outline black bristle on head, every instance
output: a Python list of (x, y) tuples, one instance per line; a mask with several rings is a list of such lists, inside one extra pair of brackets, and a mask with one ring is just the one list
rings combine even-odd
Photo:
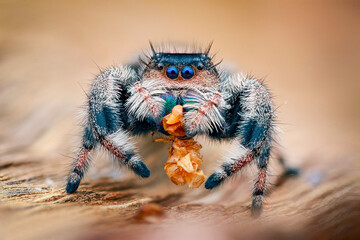
[(211, 49), (213, 44), (213, 41), (211, 41), (208, 46), (205, 50), (204, 53), (205, 55), (209, 55)]
[(202, 66), (199, 68), (210, 71), (214, 73), (218, 74), (217, 67), (221, 62), (213, 63), (215, 54), (209, 55), (213, 44), (212, 40), (204, 49), (198, 45), (193, 44), (193, 46), (189, 45), (161, 44), (157, 45), (150, 41), (149, 42), (150, 50), (147, 54), (143, 53), (144, 57), (139, 59), (139, 63), (145, 68), (149, 69), (154, 68), (159, 64), (168, 65), (189, 65)]
[(221, 60), (214, 64), (213, 67), (214, 68), (215, 68), (222, 63), (223, 60), (221, 58)]
[(152, 42), (150, 41), (149, 40), (149, 44), (153, 55), (157, 54), (156, 53), (155, 49)]
[(198, 54), (202, 54), (210, 57), (209, 55), (211, 51), (213, 45), (213, 41), (212, 41), (204, 48), (197, 44), (187, 45), (189, 44), (175, 44), (177, 43), (171, 44), (172, 43), (166, 44), (155, 44), (151, 41), (149, 41), (149, 44), (152, 56), (153, 56), (160, 53), (175, 53)]
[(144, 60), (141, 56), (139, 56), (138, 61), (140, 67), (137, 69), (141, 70), (140, 69), (142, 70), (137, 72), (139, 73), (143, 71), (143, 69), (148, 68), (149, 68), (149, 61)]

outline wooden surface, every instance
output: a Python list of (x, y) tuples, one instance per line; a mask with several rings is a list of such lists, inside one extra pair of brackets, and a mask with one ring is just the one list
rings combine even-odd
[[(360, 60), (359, 37), (353, 27), (359, 24), (359, 5), (349, 2), (339, 5), (330, 3), (325, 6), (319, 3), (286, 5), (278, 3), (260, 5), (242, 2), (216, 3), (197, 3), (182, 1), (181, 5), (167, 2), (154, 3), (108, 2), (82, 2), (0, 1), (0, 239), (189, 239), (359, 239), (360, 210), (359, 139), (359, 77), (357, 64)], [(76, 193), (69, 195), (64, 192), (65, 181), (74, 151), (79, 142), (78, 114), (87, 84), (98, 71), (96, 64), (103, 66), (126, 62), (139, 51), (146, 48), (148, 39), (159, 42), (169, 40), (191, 42), (195, 39), (201, 44), (215, 39), (215, 52), (228, 63), (260, 77), (265, 76), (279, 106), (279, 122), (282, 129), (279, 140), (290, 165), (300, 169), (300, 177), (280, 181), (281, 169), (275, 160), (271, 164), (271, 178), (263, 214), (257, 219), (250, 217), (251, 192), (256, 169), (254, 165), (216, 190), (209, 192), (202, 188), (194, 190), (172, 184), (162, 169), (167, 157), (167, 144), (153, 142), (153, 136), (137, 139), (140, 151), (152, 173), (149, 179), (139, 179), (125, 169), (120, 169), (108, 160), (107, 155), (99, 151), (93, 155), (93, 165)], [(209, 177), (222, 155), (235, 147), (230, 144), (216, 144), (200, 139), (204, 147), (204, 172)], [(187, 10), (191, 4), (197, 14)]]

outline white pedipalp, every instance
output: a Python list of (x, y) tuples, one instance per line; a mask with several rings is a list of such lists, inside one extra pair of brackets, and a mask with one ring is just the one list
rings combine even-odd
[(223, 128), (225, 124), (225, 120), (221, 112), (229, 108), (228, 104), (225, 101), (221, 93), (216, 91), (202, 92), (197, 90), (194, 94), (189, 94), (183, 107), (189, 111), (184, 114), (185, 123), (185, 127), (187, 131), (191, 134), (197, 132), (208, 133), (212, 131), (217, 131)]
[(128, 89), (131, 95), (125, 104), (125, 106), (128, 112), (133, 115), (138, 119), (142, 120), (148, 117), (151, 117), (155, 119), (159, 118), (163, 110), (164, 106), (165, 100), (161, 98), (161, 94), (162, 95), (166, 93), (163, 82), (162, 80), (155, 79), (153, 80), (149, 80), (141, 82), (137, 82)]

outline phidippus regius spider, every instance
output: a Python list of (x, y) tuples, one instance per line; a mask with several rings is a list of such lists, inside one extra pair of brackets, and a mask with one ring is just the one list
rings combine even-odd
[(93, 81), (88, 98), (87, 114), (82, 143), (68, 178), (66, 189), (67, 193), (72, 193), (76, 191), (89, 164), (89, 152), (99, 144), (114, 156), (119, 161), (141, 177), (146, 178), (150, 176), (150, 171), (140, 157), (131, 141), (133, 135), (159, 132), (168, 135), (161, 123), (162, 118), (176, 105), (182, 105), (184, 109), (184, 125), (186, 134), (185, 139), (201, 134), (217, 140), (232, 139), (237, 140), (239, 145), (245, 150), (241, 155), (224, 161), (218, 170), (211, 175), (206, 181), (205, 188), (210, 189), (217, 187), (226, 179), (234, 175), (240, 170), (251, 162), (255, 162), (258, 168), (257, 179), (254, 186), (252, 206), (253, 212), (260, 212), (267, 180), (267, 168), (274, 135), (274, 108), (270, 94), (266, 87), (258, 80), (238, 74), (220, 73), (217, 66), (209, 55), (210, 46), (204, 51), (188, 53), (180, 52), (158, 51), (151, 45), (152, 55), (136, 64), (113, 67), (101, 72)]

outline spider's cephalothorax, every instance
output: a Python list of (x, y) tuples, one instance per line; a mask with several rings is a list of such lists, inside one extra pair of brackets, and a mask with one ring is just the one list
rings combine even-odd
[(235, 139), (244, 150), (242, 154), (224, 160), (220, 168), (207, 179), (204, 187), (211, 189), (217, 186), (227, 178), (235, 174), (246, 165), (254, 161), (259, 169), (254, 189), (252, 207), (254, 213), (260, 213), (263, 201), (263, 196), (267, 180), (267, 169), (274, 132), (274, 110), (270, 94), (263, 84), (255, 79), (238, 74), (221, 74), (209, 56), (208, 51), (196, 53), (181, 53), (159, 52), (153, 50), (153, 55), (141, 63), (124, 66), (113, 67), (100, 73), (93, 81), (89, 94), (87, 114), (82, 143), (69, 176), (66, 191), (71, 193), (76, 191), (89, 163), (89, 153), (95, 146), (100, 145), (110, 152), (118, 161), (127, 166), (141, 177), (149, 177), (150, 171), (142, 161), (131, 141), (133, 135), (150, 133), (155, 131), (168, 134), (163, 128), (161, 121), (164, 116), (168, 114), (175, 105), (182, 105), (184, 109), (184, 115), (186, 138), (201, 134), (218, 140), (227, 139)]
[(208, 55), (201, 53), (156, 53), (151, 59), (144, 70), (143, 75), (143, 80), (163, 79), (169, 86), (184, 87), (192, 85), (192, 86), (205, 87), (215, 86), (219, 84), (219, 76), (215, 67)]

